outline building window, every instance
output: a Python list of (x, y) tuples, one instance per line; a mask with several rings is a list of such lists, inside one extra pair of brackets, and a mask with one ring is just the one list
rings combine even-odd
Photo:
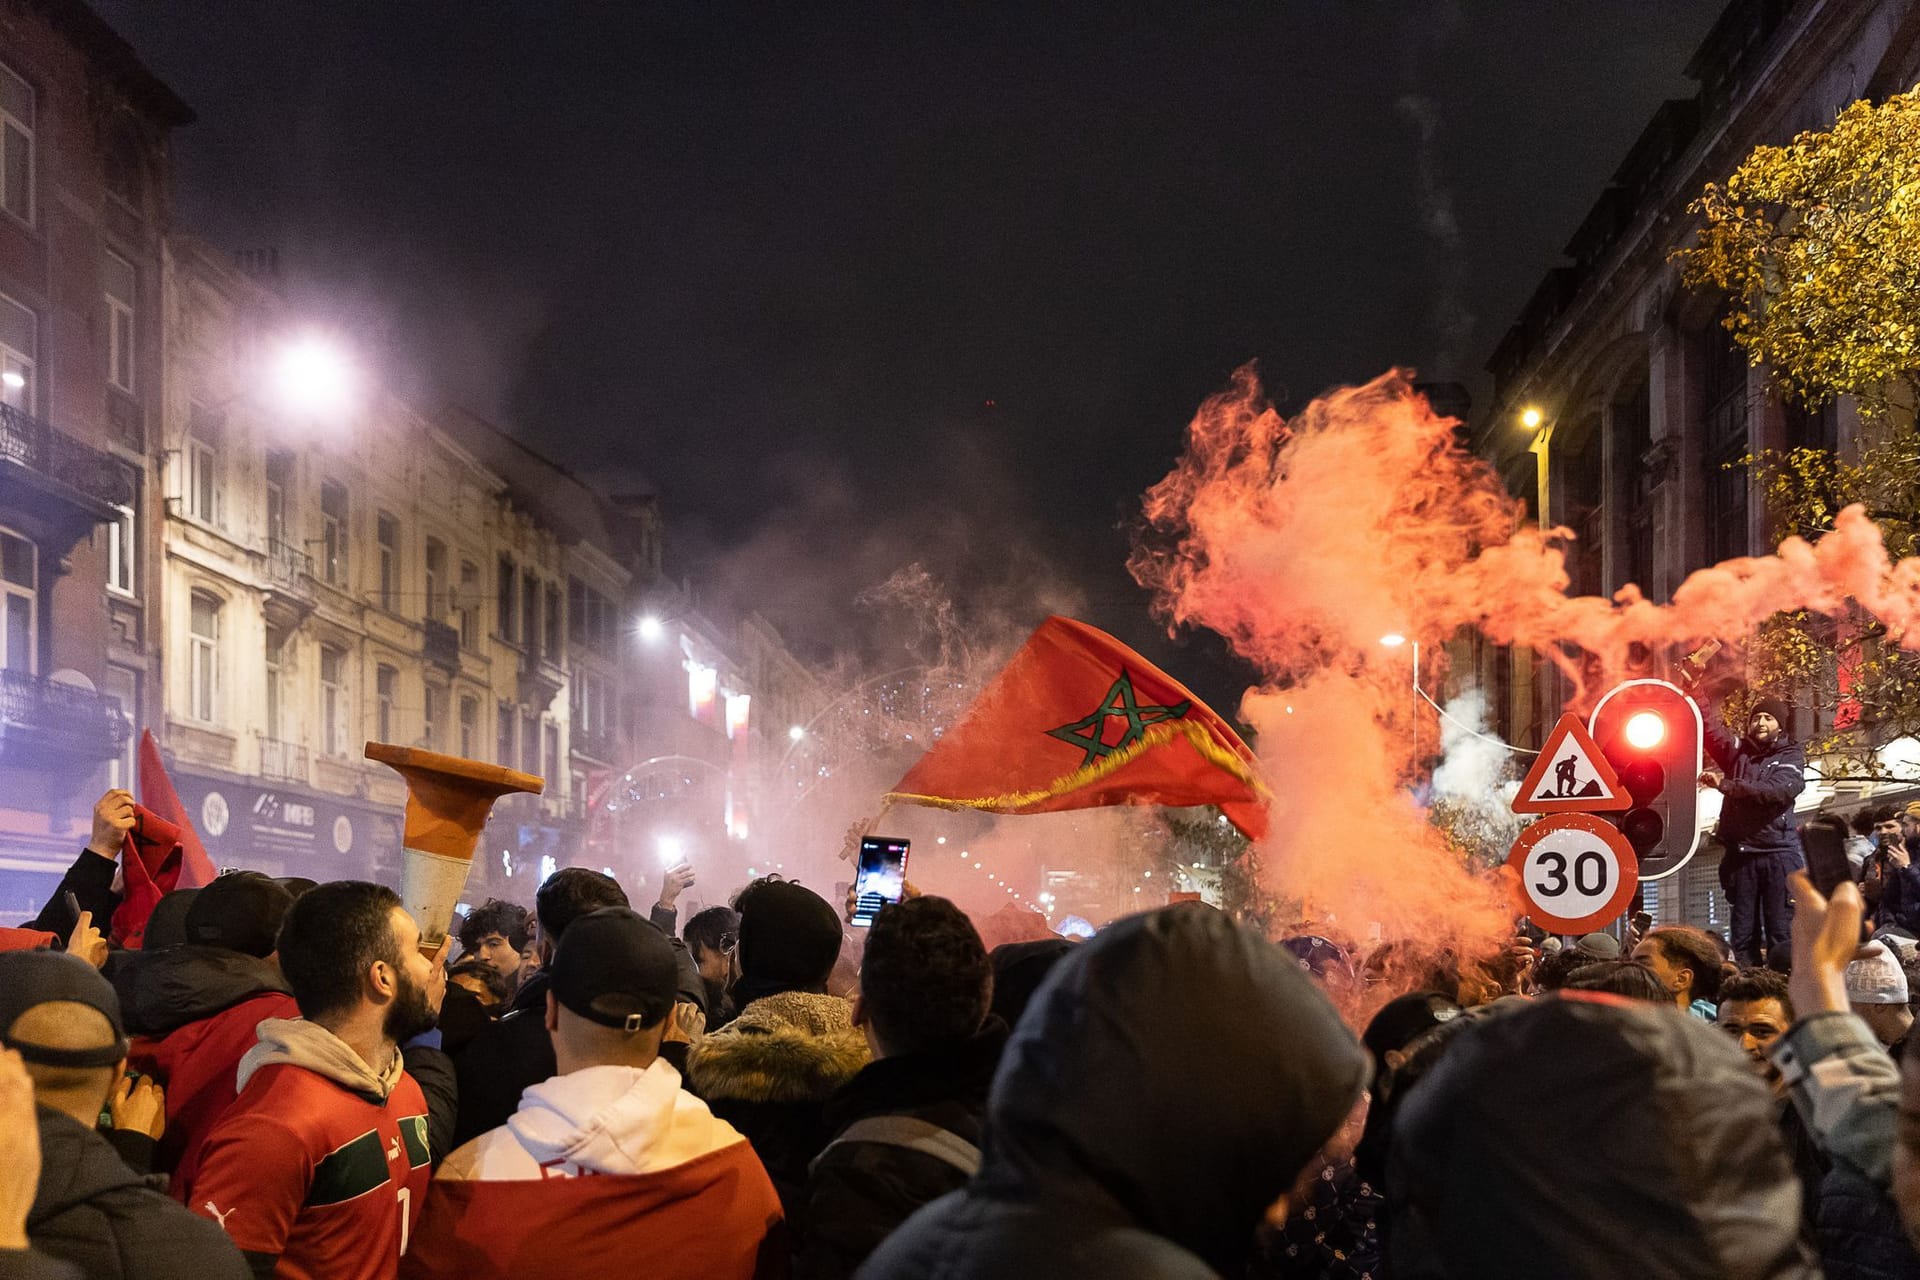
[(542, 733), (542, 752), (541, 767), (536, 771), (540, 776), (558, 778), (560, 765), (559, 754), (559, 730), (555, 723), (548, 721), (543, 724)]
[(497, 730), (496, 763), (510, 768), (514, 758), (514, 738), (516, 719), (514, 709), (510, 704), (502, 703), (497, 707)]
[(522, 613), (520, 639), (531, 655), (537, 656), (540, 643), (540, 594), (538, 577), (531, 573), (524, 573), (522, 580), (522, 595), (521, 599)]
[(104, 695), (117, 709), (130, 729), (117, 756), (108, 764), (108, 787), (133, 789), (135, 776), (135, 753), (139, 724), (139, 673), (125, 668), (110, 665), (105, 672)]
[(497, 604), (498, 613), (497, 632), (502, 639), (512, 642), (516, 639), (517, 608), (516, 603), (516, 588), (517, 576), (512, 560), (502, 556), (498, 563)]
[(0, 295), (0, 402), (26, 412), (33, 410), (34, 371), (37, 349), (37, 321), (34, 312)]
[(219, 524), (222, 498), (219, 461), (225, 421), (218, 412), (196, 403), (191, 406), (186, 451), (187, 479), (187, 510), (189, 515), (207, 524)]
[(36, 107), (34, 90), (25, 80), (0, 64), (0, 209), (31, 225), (34, 220), (35, 157), (34, 152)]
[(557, 661), (563, 651), (561, 625), (562, 614), (561, 593), (556, 586), (549, 584), (545, 589), (544, 640), (544, 650), (551, 659)]
[(275, 634), (269, 633), (264, 652), (266, 737), (277, 742), (285, 739), (282, 730), (282, 696), (284, 640), (277, 644)]
[(399, 528), (397, 519), (386, 512), (380, 512), (376, 520), (376, 534), (379, 568), (379, 600), (381, 607), (390, 611), (395, 609), (400, 587), (398, 555)]
[(1632, 383), (1626, 394), (1613, 402), (1610, 436), (1615, 452), (1615, 467), (1626, 516), (1626, 541), (1623, 571), (1624, 581), (1636, 584), (1651, 598), (1654, 594), (1654, 532), (1658, 477), (1647, 457), (1652, 445), (1650, 384), (1643, 378)]
[(219, 704), (219, 656), (221, 605), (219, 598), (207, 592), (196, 591), (191, 594), (189, 633), (189, 703), (191, 718), (206, 723), (217, 723)]
[(292, 452), (288, 450), (270, 450), (265, 457), (266, 526), (270, 549), (283, 556), (287, 549), (287, 496), (292, 484), (294, 461)]
[(476, 758), (478, 734), (479, 702), (475, 697), (463, 697), (460, 702), (459, 723), (459, 745), (458, 750), (461, 757), (471, 759)]
[(106, 190), (136, 213), (142, 212), (145, 186), (144, 163), (140, 138), (130, 126), (123, 126), (112, 130), (106, 142), (103, 158), (103, 177)]
[[(134, 596), (136, 587), (137, 517), (134, 503), (114, 505), (114, 519), (105, 526), (107, 541), (107, 586), (110, 591), (127, 596)], [(129, 486), (137, 504), (139, 490), (137, 476)]]
[(521, 753), (520, 768), (525, 772), (538, 775), (541, 771), (540, 766), (540, 722), (538, 716), (528, 712), (522, 716), (520, 745)]
[(381, 665), (376, 668), (377, 734), (378, 741), (391, 744), (395, 741), (394, 722), (394, 710), (398, 671), (391, 666)]
[(107, 312), (107, 375), (111, 385), (130, 394), (135, 390), (135, 320), (136, 274), (132, 264), (109, 252), (105, 261), (105, 297)]
[(1702, 420), (1705, 460), (1705, 491), (1706, 549), (1710, 562), (1749, 554), (1747, 472), (1740, 463), (1748, 451), (1747, 361), (1744, 350), (1731, 341), (1717, 324), (1702, 333), (1705, 355), (1702, 381)]
[(462, 649), (475, 650), (477, 643), (476, 627), (479, 568), (470, 562), (463, 562), (461, 566), (457, 601), (453, 602), (453, 610), (457, 616)]
[(322, 578), (331, 585), (345, 586), (349, 545), (348, 500), (346, 487), (330, 481), (322, 485), (320, 501), (322, 516)]
[(0, 528), (0, 605), (4, 610), (4, 631), (0, 633), (0, 668), (12, 671), (30, 673), (37, 669), (37, 547), (33, 542)]
[(337, 757), (346, 755), (349, 737), (347, 721), (348, 699), (345, 684), (346, 650), (335, 646), (322, 646), (320, 658), (320, 676), (323, 749), (327, 755)]
[(425, 619), (439, 621), (443, 616), (443, 602), (440, 594), (442, 587), (446, 582), (446, 564), (447, 558), (445, 545), (435, 538), (427, 538), (424, 547), (424, 575)]
[(447, 696), (447, 689), (428, 682), (424, 687), (423, 712), (423, 731), (422, 738), (424, 745), (431, 749), (438, 750), (440, 745), (440, 730), (443, 723)]

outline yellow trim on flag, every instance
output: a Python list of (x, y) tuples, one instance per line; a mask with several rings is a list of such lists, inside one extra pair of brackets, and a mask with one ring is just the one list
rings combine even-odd
[(973, 798), (942, 797), (890, 791), (883, 798), (888, 801), (902, 801), (952, 810), (968, 809), (1001, 812), (1015, 812), (1102, 781), (1147, 751), (1171, 741), (1176, 735), (1185, 736), (1204, 759), (1253, 789), (1263, 800), (1271, 794), (1241, 756), (1220, 746), (1203, 724), (1184, 718), (1151, 726), (1136, 742), (1055, 780), (1044, 789)]

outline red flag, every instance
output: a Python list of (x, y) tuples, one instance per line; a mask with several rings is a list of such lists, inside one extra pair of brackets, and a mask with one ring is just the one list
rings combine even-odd
[(1132, 803), (1175, 806), (1216, 805), (1246, 836), (1259, 839), (1267, 825), (1267, 791), (1256, 775), (1253, 753), (1224, 720), (1179, 683), (1116, 639), (1084, 623), (1054, 616), (1046, 621), (977, 698), (959, 725), (939, 739), (886, 797), (890, 800), (1007, 813), (1034, 813)]
[(199, 887), (212, 881), (216, 873), (168, 777), (150, 730), (143, 731), (138, 758), (138, 789), (144, 802), (135, 806), (135, 826), (125, 837), (121, 861), (123, 885), (122, 902), (113, 915), (112, 934), (126, 948), (140, 948), (147, 921), (162, 896), (176, 889)]

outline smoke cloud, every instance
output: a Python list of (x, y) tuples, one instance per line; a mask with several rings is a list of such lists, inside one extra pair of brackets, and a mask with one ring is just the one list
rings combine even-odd
[(1482, 949), (1507, 931), (1511, 912), (1492, 880), (1471, 867), (1428, 822), (1411, 794), (1415, 732), (1434, 742), (1433, 716), (1409, 696), (1408, 650), (1381, 646), (1381, 636), (1396, 632), (1422, 644), (1424, 665), (1438, 665), (1442, 643), (1475, 630), (1495, 644), (1533, 646), (1569, 676), (1577, 709), (1626, 672), (1634, 649), (1717, 639), (1736, 644), (1775, 610), (1802, 608), (1836, 613), (1850, 597), (1885, 624), (1900, 643), (1920, 648), (1920, 559), (1891, 564), (1874, 523), (1851, 507), (1816, 546), (1791, 537), (1771, 556), (1731, 560), (1693, 573), (1662, 607), (1628, 585), (1612, 599), (1570, 596), (1562, 546), (1571, 533), (1534, 529), (1489, 466), (1459, 447), (1452, 420), (1435, 415), (1402, 371), (1326, 394), (1287, 422), (1271, 409), (1250, 366), (1194, 417), (1184, 458), (1145, 498), (1147, 527), (1130, 563), (1170, 623), (1217, 630), (1264, 675), (1241, 705), (1275, 797), (1274, 827), (1263, 856), (1272, 892), (1304, 897), (1354, 935), (1376, 920), (1387, 937)]

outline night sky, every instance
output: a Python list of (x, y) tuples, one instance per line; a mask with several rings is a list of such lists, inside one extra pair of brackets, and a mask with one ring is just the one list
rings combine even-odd
[[(1399, 363), (1485, 391), (1479, 367), (1661, 100), (1692, 92), (1680, 72), (1723, 0), (1414, 0), (1214, 5), (894, 5), (226, 0), (95, 0), (99, 9), (201, 116), (178, 136), (177, 223), (227, 248), (278, 247), (298, 307), (344, 328), (387, 380), (429, 405), (452, 398), (503, 421), (535, 447), (591, 476), (644, 475), (665, 495), (680, 567), (757, 604), (806, 643), (870, 642), (855, 593), (918, 558), (972, 608), (1030, 626), (1038, 607), (1063, 603), (1139, 642), (1155, 632), (1123, 566), (1138, 495), (1168, 468), (1194, 406), (1252, 358), (1284, 406)], [(1222, 694), (1228, 677), (1198, 651), (1173, 660)]]

